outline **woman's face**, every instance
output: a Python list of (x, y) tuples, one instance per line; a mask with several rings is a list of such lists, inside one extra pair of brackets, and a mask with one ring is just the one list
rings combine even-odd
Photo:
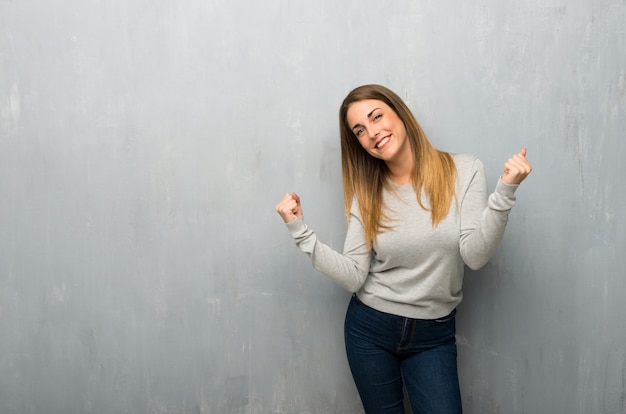
[(410, 148), (404, 124), (398, 116), (387, 104), (378, 100), (369, 99), (354, 102), (347, 108), (346, 121), (361, 145), (369, 154), (386, 162), (392, 162), (400, 159), (410, 152)]

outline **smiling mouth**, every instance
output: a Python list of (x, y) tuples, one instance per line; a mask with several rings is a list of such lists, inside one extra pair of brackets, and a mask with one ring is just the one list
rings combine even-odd
[(375, 148), (378, 149), (379, 149), (388, 143), (390, 139), (390, 136), (386, 136), (388, 137), (385, 137), (378, 142), (376, 143)]

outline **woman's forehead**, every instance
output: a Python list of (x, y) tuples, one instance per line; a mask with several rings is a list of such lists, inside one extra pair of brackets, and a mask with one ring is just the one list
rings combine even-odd
[(351, 125), (356, 122), (360, 122), (367, 119), (371, 116), (373, 111), (377, 109), (388, 109), (389, 107), (383, 101), (372, 99), (367, 99), (363, 100), (356, 101), (349, 105), (346, 115), (347, 120)]

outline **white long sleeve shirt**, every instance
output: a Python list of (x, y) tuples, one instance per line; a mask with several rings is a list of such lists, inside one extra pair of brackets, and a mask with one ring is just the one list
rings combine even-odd
[(352, 206), (343, 252), (339, 253), (318, 240), (316, 234), (306, 226), (302, 217), (286, 224), (298, 247), (310, 256), (313, 266), (349, 291), (355, 292), (361, 301), (372, 308), (392, 314), (419, 319), (434, 319), (447, 315), (461, 302), (464, 264), (473, 269), (478, 269), (486, 264), (500, 243), (508, 220), (509, 213), (515, 202), (516, 185), (508, 185), (499, 180), (493, 193), (488, 196), (484, 167), (480, 160), (467, 154), (455, 154), (453, 158), (457, 169), (456, 200), (452, 201), (448, 216), (433, 228), (430, 212), (420, 207), (412, 185), (392, 185), (392, 189), (384, 192), (384, 206), (391, 228), (378, 234), (376, 243), (371, 251), (367, 248), (363, 223), (356, 202)]

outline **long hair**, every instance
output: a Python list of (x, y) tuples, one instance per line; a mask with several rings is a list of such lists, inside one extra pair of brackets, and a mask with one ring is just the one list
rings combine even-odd
[[(414, 160), (412, 175), (412, 183), (419, 205), (431, 213), (432, 226), (437, 226), (447, 215), (455, 195), (456, 166), (450, 154), (436, 149), (430, 142), (419, 124), (409, 109), (399, 96), (387, 88), (379, 85), (363, 85), (351, 91), (344, 100), (339, 110), (342, 169), (346, 220), (349, 220), (353, 199), (356, 198), (364, 225), (366, 242), (370, 248), (374, 245), (379, 233), (390, 228), (386, 222), (388, 218), (383, 209), (383, 190), (389, 187), (388, 178), (389, 171), (385, 162), (368, 154), (358, 141), (347, 121), (347, 113), (351, 103), (368, 99), (381, 100), (393, 110), (404, 124)], [(426, 204), (422, 198), (422, 190), (428, 200)]]

